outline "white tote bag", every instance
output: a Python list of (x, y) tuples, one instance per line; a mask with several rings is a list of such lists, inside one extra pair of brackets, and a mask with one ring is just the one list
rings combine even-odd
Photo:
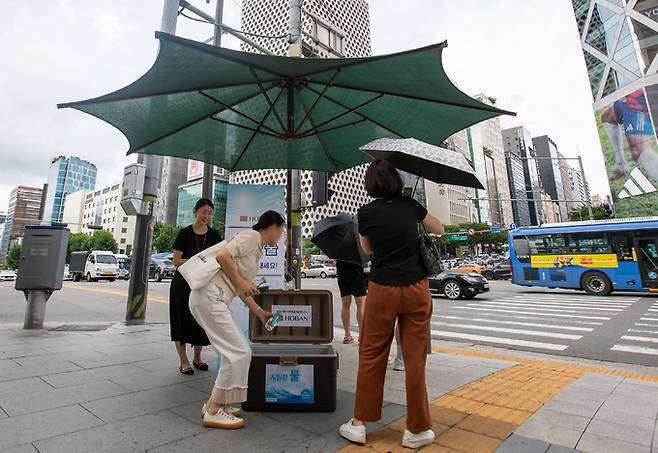
[(196, 254), (187, 261), (177, 268), (192, 290), (199, 289), (207, 285), (220, 269), (220, 266), (216, 259), (217, 254), (226, 244), (225, 240)]

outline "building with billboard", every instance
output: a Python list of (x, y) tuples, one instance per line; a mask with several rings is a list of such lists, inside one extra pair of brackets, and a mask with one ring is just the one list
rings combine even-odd
[(586, 0), (572, 0), (573, 7), (592, 93), (593, 106), (613, 200), (618, 217), (654, 215), (658, 204), (658, 144), (656, 138), (656, 120), (658, 112), (658, 0), (622, 1)]
[(75, 157), (58, 156), (52, 159), (49, 172), (43, 219), (55, 222), (61, 222), (64, 210), (66, 196), (71, 193), (84, 189), (95, 189), (97, 172), (96, 166), (88, 161)]

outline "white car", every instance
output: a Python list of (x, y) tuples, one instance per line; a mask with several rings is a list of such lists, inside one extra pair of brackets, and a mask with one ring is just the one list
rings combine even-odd
[(16, 271), (12, 270), (2, 270), (4, 271), (0, 271), (0, 281), (15, 281), (17, 277), (17, 275)]
[(305, 269), (301, 271), (301, 278), (313, 278), (318, 277), (323, 278), (332, 277), (336, 277), (336, 268), (332, 267), (322, 264), (314, 264)]

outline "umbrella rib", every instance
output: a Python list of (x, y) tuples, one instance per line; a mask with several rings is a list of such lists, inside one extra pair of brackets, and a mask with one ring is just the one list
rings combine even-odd
[(299, 133), (299, 135), (304, 136), (311, 133), (314, 129), (316, 130), (323, 126), (351, 113), (353, 113), (357, 110), (383, 97), (383, 93), (379, 95), (374, 97), (354, 107), (350, 108), (343, 112), (329, 119), (314, 127), (310, 128), (305, 131)]
[(218, 118), (216, 118), (213, 116), (214, 117), (210, 117), (210, 119), (215, 121), (240, 128), (259, 133), (265, 135), (273, 137), (278, 139), (281, 137), (278, 135), (272, 134), (268, 132), (262, 131), (257, 129), (242, 125), (232, 122)]
[[(395, 131), (375, 120), (374, 120), (367, 116), (355, 110), (352, 112), (370, 122), (394, 134), (398, 137), (404, 137), (403, 135)], [(325, 96), (326, 99), (343, 108), (349, 109), (350, 107), (336, 100), (329, 96)], [(309, 86), (306, 86), (306, 88), (317, 93), (317, 91)]]
[(334, 73), (327, 84), (326, 83), (321, 93), (314, 101), (310, 108), (306, 112), (304, 117), (296, 129), (298, 132), (301, 128), (310, 117), (311, 114), (318, 104), (320, 100), (324, 97), (327, 91), (332, 85), (342, 68), (338, 68)]
[[(253, 82), (242, 82), (238, 83), (218, 86), (216, 85), (201, 87), (189, 87), (184, 89), (160, 92), (156, 92), (137, 96), (121, 96), (103, 99), (114, 95), (112, 93), (95, 98), (85, 100), (66, 103), (61, 103), (57, 104), (57, 109), (70, 108), (74, 108), (80, 106), (115, 102), (129, 100), (141, 99), (160, 96), (164, 96), (196, 92), (200, 90), (205, 90), (231, 88), (253, 85)], [(273, 84), (271, 88), (273, 89), (275, 80), (265, 81)], [(133, 84), (118, 90), (119, 91), (131, 86)]]
[(257, 125), (261, 126), (267, 129), (274, 134), (279, 135), (281, 133), (265, 125), (254, 118), (246, 114), (239, 111), (233, 107), (202, 91), (199, 91), (199, 95), (200, 94), (223, 106), (227, 109), (253, 122)]
[(332, 131), (338, 129), (351, 126), (367, 121), (366, 119), (362, 118), (361, 119), (344, 124), (336, 126), (326, 129), (319, 131), (321, 130), (314, 129), (310, 132), (306, 134), (301, 136), (301, 138), (305, 138), (321, 134)]
[(285, 131), (285, 127), (275, 107), (263, 85), (253, 68), (249, 68), (252, 75), (256, 81), (263, 95), (269, 104), (272, 108), (276, 118), (278, 122), (281, 127), (282, 131)]
[(252, 142), (260, 131), (258, 130), (261, 128), (271, 112), (272, 112), (274, 104), (277, 102), (284, 90), (281, 90), (275, 99), (273, 104), (271, 105), (269, 109), (263, 117), (262, 121), (258, 125), (257, 130), (253, 133), (249, 139), (238, 157), (235, 162), (235, 163), (230, 170), (231, 172), (235, 171), (238, 165), (244, 156), (247, 150)]
[[(204, 120), (209, 118), (208, 116), (204, 116), (194, 120), (167, 133), (142, 145), (137, 149), (142, 149), (153, 144), (154, 143), (177, 133)], [(239, 103), (247, 101), (259, 95), (261, 93), (256, 93), (248, 96), (237, 101), (236, 103)], [(227, 109), (221, 109), (218, 111), (213, 113), (210, 117), (222, 112)]]
[[(506, 114), (507, 115), (516, 116), (516, 112), (501, 110), (497, 108), (488, 106), (480, 102), (481, 106), (476, 106), (464, 104), (463, 103), (432, 99), (406, 94), (395, 93), (382, 90), (377, 90), (359, 87), (355, 87), (347, 85), (333, 84), (334, 87), (357, 91), (374, 93), (422, 101), (438, 104), (464, 108), (474, 110), (490, 112), (500, 115)], [(313, 83), (324, 84), (324, 82), (315, 82)]]
[[(329, 153), (320, 135), (316, 135), (321, 148), (336, 174), (338, 171), (336, 164), (336, 162), (333, 158)], [(301, 96), (300, 95), (299, 99), (303, 109), (308, 113), (308, 111)], [(314, 128), (317, 132), (317, 128), (315, 128), (314, 123), (312, 118), (308, 118)]]

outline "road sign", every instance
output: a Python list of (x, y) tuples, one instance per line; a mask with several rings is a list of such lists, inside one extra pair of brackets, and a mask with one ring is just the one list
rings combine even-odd
[(509, 227), (510, 230), (514, 230), (518, 228), (518, 225), (514, 223), (511, 223)]
[(471, 228), (472, 229), (468, 229), (468, 235), (470, 236), (474, 236), (475, 234), (475, 230)]
[(448, 240), (453, 241), (466, 241), (467, 239), (468, 238), (464, 235), (458, 234), (449, 234), (448, 236)]
[(494, 233), (500, 233), (501, 231), (501, 227), (499, 226), (492, 226), (491, 228), (491, 232)]

